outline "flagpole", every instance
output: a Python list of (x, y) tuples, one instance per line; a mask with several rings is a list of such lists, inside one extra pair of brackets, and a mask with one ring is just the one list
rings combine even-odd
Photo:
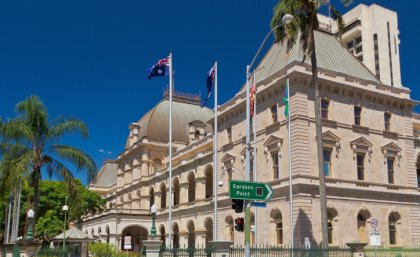
[(217, 183), (218, 177), (218, 164), (217, 166), (218, 158), (218, 122), (218, 69), (218, 65), (216, 61), (214, 65), (215, 73), (215, 80), (214, 93), (215, 91), (214, 100), (214, 127), (213, 131), (214, 143), (214, 172), (213, 176), (214, 180), (213, 184), (214, 190), (214, 227), (213, 240), (217, 242), (218, 236), (218, 192), (217, 187), (218, 187)]
[(293, 249), (294, 245), (294, 237), (293, 232), (294, 228), (293, 223), (293, 195), (292, 174), (292, 169), (291, 164), (292, 166), (291, 157), (291, 132), (290, 103), (290, 95), (289, 78), (287, 78), (286, 81), (287, 102), (287, 107), (284, 108), (288, 108), (287, 112), (288, 124), (288, 148), (289, 176), (289, 191), (290, 211), (290, 232), (291, 246)]
[[(256, 77), (256, 71), (254, 71), (253, 78), (254, 91), (253, 104), (253, 155), (253, 181), (256, 182), (257, 178), (257, 173), (256, 175), (257, 169), (257, 155), (256, 157), (257, 151), (256, 146), (257, 138), (257, 134), (256, 130), (257, 126), (256, 126), (257, 104), (256, 95), (257, 89), (255, 75)], [(255, 242), (256, 246), (258, 244), (257, 225), (258, 221), (257, 214), (257, 207), (254, 207), (254, 234)]]
[(169, 185), (169, 215), (168, 230), (168, 234), (169, 246), (172, 246), (172, 207), (173, 203), (172, 198), (173, 198), (172, 193), (172, 139), (172, 105), (173, 83), (173, 77), (172, 56), (172, 52), (170, 52), (169, 57), (169, 111)]
[[(250, 89), (249, 85), (250, 75), (250, 65), (247, 65), (246, 70), (246, 117), (245, 121), (246, 123), (246, 142), (245, 175), (245, 181), (250, 181), (250, 124)], [(250, 257), (250, 201), (246, 200), (244, 202), (246, 208), (245, 209), (245, 257)]]

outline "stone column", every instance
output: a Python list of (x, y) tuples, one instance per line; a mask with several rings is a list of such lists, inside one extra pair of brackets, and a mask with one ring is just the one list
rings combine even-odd
[(352, 242), (350, 243), (346, 243), (347, 246), (350, 247), (353, 253), (353, 257), (363, 257), (365, 256), (364, 251), (364, 247), (368, 244), (366, 243), (356, 242)]
[(188, 183), (186, 182), (182, 183), (180, 183), (180, 197), (179, 202), (180, 204), (187, 203), (188, 203)]
[(188, 245), (188, 237), (189, 233), (185, 231), (183, 231), (179, 233), (179, 247), (182, 248), (186, 248), (190, 247)]
[(195, 231), (195, 235), (196, 239), (195, 240), (195, 244), (196, 248), (201, 248), (205, 247), (206, 239), (206, 231)]
[(196, 200), (197, 200), (201, 201), (205, 199), (206, 189), (206, 185), (205, 187), (206, 182), (206, 178), (204, 177), (200, 177), (195, 179), (196, 185)]
[(154, 238), (154, 239), (145, 240), (144, 239), (143, 244), (146, 248), (146, 257), (159, 257), (159, 253), (161, 248), (162, 242), (159, 240)]
[(211, 248), (212, 246), (214, 250), (214, 257), (229, 257), (230, 255), (230, 248), (233, 244), (233, 242), (231, 241), (210, 241), (209, 243)]

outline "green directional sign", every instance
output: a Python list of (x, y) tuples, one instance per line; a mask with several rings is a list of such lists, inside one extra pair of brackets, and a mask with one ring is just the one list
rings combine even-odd
[(229, 197), (233, 199), (253, 200), (257, 200), (266, 201), (271, 199), (273, 195), (273, 191), (270, 185), (264, 183), (254, 182), (241, 181), (231, 180), (229, 183)]

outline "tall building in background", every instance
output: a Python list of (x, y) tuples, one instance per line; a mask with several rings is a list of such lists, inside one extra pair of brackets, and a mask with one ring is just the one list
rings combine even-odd
[[(343, 46), (349, 50), (356, 57), (384, 84), (396, 87), (402, 87), (401, 80), (399, 44), (400, 45), (399, 35), (397, 13), (393, 11), (375, 4), (368, 6), (361, 4), (343, 15), (343, 19), (345, 24), (344, 34), (342, 36), (342, 40)], [(321, 29), (330, 30), (337, 35), (338, 30), (336, 24), (328, 21), (328, 17), (320, 16), (321, 25)]]

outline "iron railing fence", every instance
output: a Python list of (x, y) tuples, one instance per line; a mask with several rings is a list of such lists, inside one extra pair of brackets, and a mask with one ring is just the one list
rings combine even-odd
[(415, 257), (419, 257), (420, 255), (420, 246), (416, 246), (412, 245), (414, 246), (389, 246), (371, 247), (367, 247), (364, 249), (365, 255), (365, 257)]
[(67, 257), (69, 252), (69, 251), (68, 247), (59, 247), (51, 248), (48, 246), (47, 246), (40, 248), (36, 253), (36, 257)]
[(162, 257), (213, 257), (214, 250), (215, 249), (211, 247), (195, 248), (170, 248), (162, 247), (159, 256)]
[[(294, 247), (294, 248), (286, 246), (282, 247), (274, 246), (260, 246), (256, 247), (251, 247), (251, 257), (314, 257), (352, 257), (352, 252), (350, 248), (346, 247), (327, 247), (329, 248), (315, 247), (308, 248), (300, 247)], [(236, 246), (231, 248), (230, 257), (243, 257), (245, 253), (244, 251), (244, 247), (240, 246)]]

